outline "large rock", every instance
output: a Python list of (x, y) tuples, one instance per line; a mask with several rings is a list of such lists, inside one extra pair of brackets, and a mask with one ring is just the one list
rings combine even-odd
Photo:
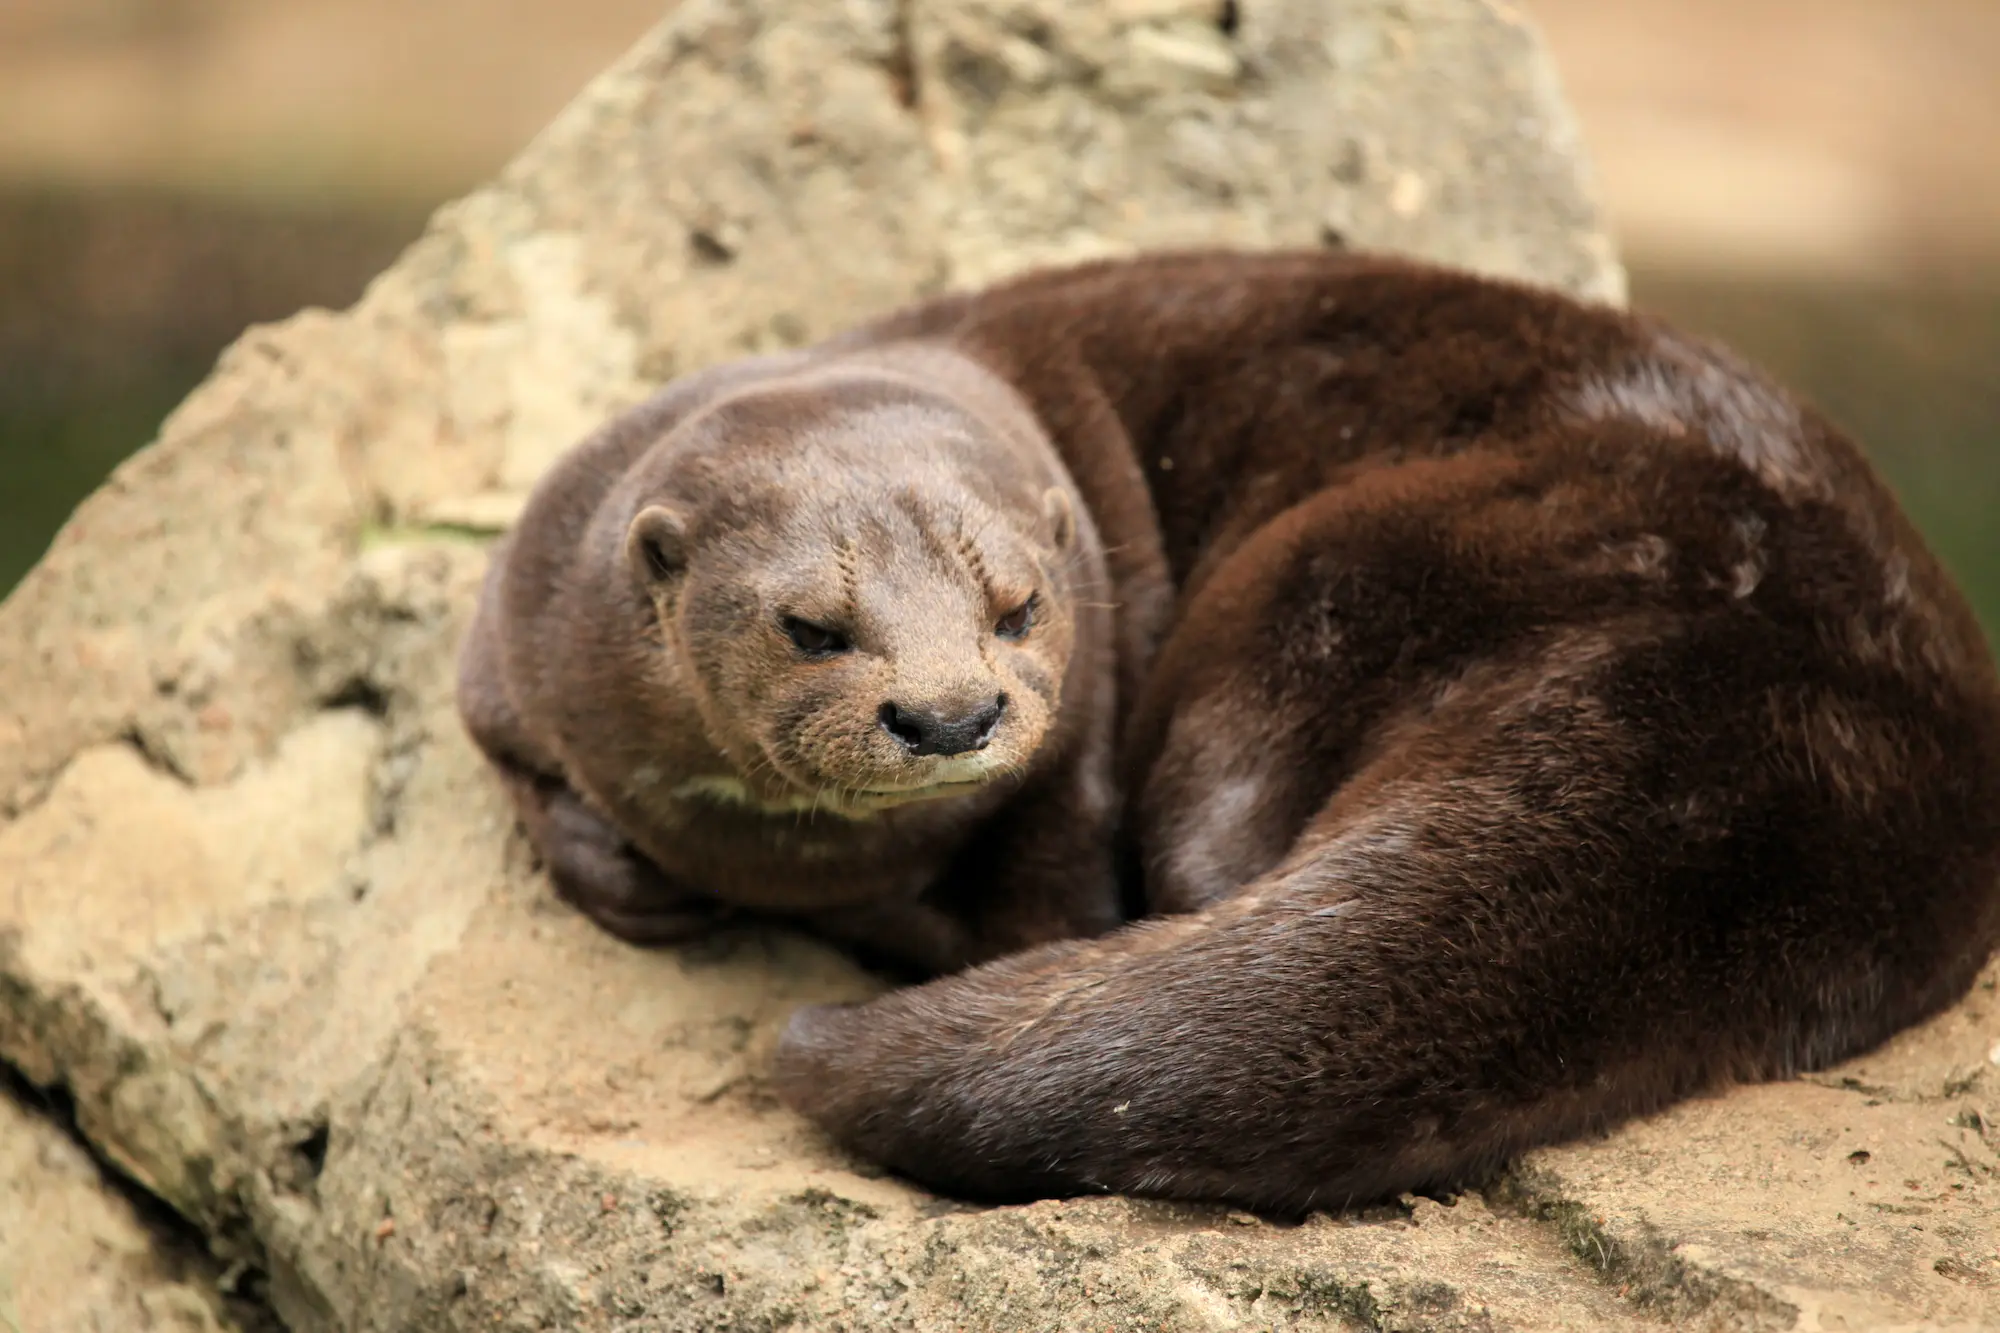
[(1615, 300), (1623, 294), (1546, 61), (1517, 16), (1483, 0), (846, 0), (845, 4), (691, 0), (571, 108), (495, 185), (455, 205), (354, 310), (249, 333), (147, 449), (85, 506), (0, 614), (0, 1052), (32, 1081), (69, 1089), (81, 1128), (103, 1154), (248, 1265), (293, 1328), (890, 1328), (1639, 1327), (1669, 1319), (1748, 1327), (1880, 1318), (1977, 1321), (1993, 1311), (1996, 1081), (1993, 989), (1851, 1075), (1703, 1101), (1601, 1142), (1534, 1156), (1503, 1190), (1282, 1230), (1246, 1216), (1111, 1200), (979, 1211), (928, 1197), (842, 1157), (772, 1102), (764, 1076), (775, 1028), (795, 1003), (865, 994), (874, 984), (827, 949), (772, 930), (651, 954), (619, 946), (552, 901), (451, 709), (452, 658), (493, 531), (556, 452), (653, 383), (718, 359), (817, 336), (915, 295), (1059, 258), (1195, 241), (1385, 245)]
[(130, 1202), (105, 1186), (98, 1165), (56, 1124), (0, 1096), (0, 1328), (12, 1333), (44, 1333), (49, 1330), (89, 1330), (93, 1333), (232, 1333), (235, 1328), (198, 1249), (192, 1254), (161, 1242)]

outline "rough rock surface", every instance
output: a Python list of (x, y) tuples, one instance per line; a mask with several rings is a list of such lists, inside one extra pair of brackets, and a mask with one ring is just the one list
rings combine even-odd
[(201, 1258), (162, 1244), (129, 1202), (104, 1185), (100, 1167), (56, 1123), (0, 1096), (0, 1329), (10, 1333), (40, 1333), (44, 1330), (88, 1330), (92, 1333), (234, 1333), (235, 1326), (217, 1295), (215, 1279)]
[[(982, 1211), (934, 1199), (843, 1158), (772, 1102), (763, 1075), (777, 1025), (796, 1002), (861, 995), (875, 984), (823, 947), (771, 930), (651, 954), (619, 946), (552, 901), (451, 710), (452, 659), (492, 532), (555, 453), (652, 383), (724, 357), (816, 336), (914, 295), (1047, 260), (1175, 242), (1312, 243), (1330, 232), (1618, 300), (1622, 292), (1546, 62), (1515, 14), (1488, 0), (797, 0), (688, 0), (486, 189), (450, 208), (352, 312), (307, 314), (246, 336), (147, 449), (85, 506), (0, 614), (0, 1055), (33, 1083), (66, 1088), (97, 1150), (237, 1257), (289, 1326), (302, 1329), (1036, 1329), (1837, 1327), (2000, 1322), (2000, 1081), (1995, 973), (1953, 1014), (1836, 1076), (1701, 1101), (1602, 1141), (1536, 1155), (1488, 1194), (1282, 1228), (1243, 1215), (1109, 1199)], [(0, 1227), (22, 1227), (35, 1150), (6, 1122)]]

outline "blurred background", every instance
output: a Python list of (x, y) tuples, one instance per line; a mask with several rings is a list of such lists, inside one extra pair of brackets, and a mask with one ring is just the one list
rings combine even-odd
[[(429, 210), (487, 178), (592, 75), (660, 17), (668, 0), (0, 0), (0, 595), (37, 559), (71, 508), (155, 428), (242, 327), (311, 305), (344, 306), (417, 235)], [(2000, 625), (2000, 0), (1517, 0), (1548, 37), (1579, 116), (1633, 280), (1633, 301), (1729, 341), (1812, 397), (1860, 436), (1974, 597), (1991, 631)]]

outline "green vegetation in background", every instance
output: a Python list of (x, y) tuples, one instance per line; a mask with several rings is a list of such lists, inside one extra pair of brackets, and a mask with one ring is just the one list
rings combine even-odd
[(123, 458), (155, 436), (162, 418), (208, 373), (221, 350), (251, 323), (282, 318), (305, 306), (346, 306), (420, 229), (422, 217), (229, 203), (135, 190), (103, 192), (0, 187), (0, 597), (5, 595), (45, 549), (69, 513)]
[(1634, 304), (1725, 341), (1815, 403), (1861, 442), (1937, 553), (1956, 575), (1995, 645), (2000, 648), (2000, 373), (2000, 273), (1979, 282), (1923, 288), (1869, 288), (1715, 281), (1640, 269), (1633, 273)]
[[(418, 228), (416, 219), (256, 213), (152, 197), (0, 196), (0, 482), (0, 596), (27, 571), (70, 512), (124, 456), (153, 437), (162, 418), (207, 372), (216, 354), (249, 322), (277, 318), (305, 305), (345, 306)], [(2000, 375), (2000, 276), (1952, 287), (1877, 289), (1714, 279), (1639, 268), (1633, 273), (1634, 304), (1726, 341), (1819, 404), (1863, 441), (1937, 551), (1962, 581), (1990, 634), (2000, 643)]]
[(204, 369), (185, 369), (177, 374), (165, 369), (108, 395), (64, 397), (0, 392), (0, 504), (0, 596), (4, 596), (41, 555), (74, 508), (136, 447), (152, 439), (164, 417), (200, 379)]

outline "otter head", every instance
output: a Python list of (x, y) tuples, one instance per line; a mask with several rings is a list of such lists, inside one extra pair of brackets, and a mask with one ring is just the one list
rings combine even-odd
[(736, 773), (696, 779), (692, 788), (777, 810), (823, 810), (860, 815), (919, 800), (965, 795), (1029, 768), (1055, 720), (1076, 630), (1067, 571), (1075, 564), (1079, 526), (1053, 455), (1031, 421), (991, 424), (950, 397), (878, 375), (751, 389), (712, 408), (670, 436), (625, 536), (625, 559), (660, 628), (660, 651), (677, 658), (676, 690), (690, 694), (710, 740)]

